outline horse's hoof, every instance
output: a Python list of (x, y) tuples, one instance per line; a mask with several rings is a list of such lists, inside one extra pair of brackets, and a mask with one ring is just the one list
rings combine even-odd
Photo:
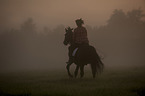
[(83, 76), (80, 76), (80, 78), (83, 78)]
[(70, 78), (73, 78), (73, 75), (69, 75)]
[(93, 75), (93, 79), (97, 78), (96, 77), (96, 75)]

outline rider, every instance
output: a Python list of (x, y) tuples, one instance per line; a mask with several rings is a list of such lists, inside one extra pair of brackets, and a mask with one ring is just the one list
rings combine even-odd
[(79, 19), (75, 20), (77, 26), (78, 27), (74, 29), (73, 36), (73, 46), (72, 44), (69, 48), (69, 62), (68, 60), (67, 64), (72, 64), (73, 62), (74, 57), (72, 55), (73, 51), (77, 48), (81, 46), (85, 46), (89, 45), (89, 43), (87, 35), (87, 31), (85, 27), (83, 27), (84, 21), (82, 19)]

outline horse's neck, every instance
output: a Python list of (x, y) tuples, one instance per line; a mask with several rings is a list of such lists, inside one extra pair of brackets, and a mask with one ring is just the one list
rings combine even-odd
[(74, 45), (73, 42), (70, 42), (70, 46)]
[(69, 37), (71, 38), (70, 43), (70, 45), (73, 45), (74, 44), (73, 40), (73, 36)]

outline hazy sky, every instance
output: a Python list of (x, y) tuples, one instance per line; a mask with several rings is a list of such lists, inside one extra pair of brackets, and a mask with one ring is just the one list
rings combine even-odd
[(9, 26), (13, 27), (17, 27), (25, 20), (30, 17), (32, 17), (37, 25), (38, 26), (43, 27), (41, 26), (46, 26), (53, 27), (57, 25), (62, 24), (66, 26), (69, 25), (74, 27), (75, 25), (74, 20), (81, 17), (82, 18), (84, 19), (86, 24), (89, 25), (93, 26), (98, 25), (104, 25), (109, 18), (112, 13), (114, 9), (121, 9), (125, 11), (129, 11), (133, 9), (137, 9), (140, 8), (145, 11), (145, 0), (0, 0), (0, 27)]

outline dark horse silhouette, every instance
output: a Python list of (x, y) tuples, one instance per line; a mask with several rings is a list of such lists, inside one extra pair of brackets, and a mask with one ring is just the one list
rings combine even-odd
[[(79, 67), (80, 69), (80, 74), (82, 78), (84, 75), (84, 65), (90, 64), (91, 66), (93, 78), (95, 78), (96, 74), (97, 73), (103, 72), (102, 71), (104, 66), (94, 47), (89, 45), (90, 46), (85, 46), (79, 47), (75, 55), (74, 60), (75, 65), (76, 63), (76, 68), (74, 74), (76, 78), (78, 73)], [(73, 34), (72, 30), (69, 26), (66, 30), (65, 28), (66, 33), (65, 34), (65, 38), (63, 43), (65, 44), (63, 45), (66, 45), (70, 44), (68, 45), (73, 46), (73, 39), (72, 41), (73, 37), (72, 39)], [(71, 74), (69, 68), (70, 70), (70, 65), (72, 64), (67, 64), (67, 66), (66, 66), (69, 77), (73, 77)]]

